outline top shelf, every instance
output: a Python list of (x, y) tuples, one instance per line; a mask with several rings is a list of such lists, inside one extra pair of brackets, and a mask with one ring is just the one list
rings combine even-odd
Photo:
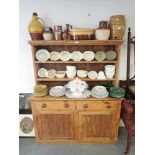
[(121, 45), (123, 42), (123, 40), (107, 40), (103, 41), (97, 40), (76, 40), (78, 41), (69, 40), (65, 41), (65, 40), (58, 41), (54, 40), (49, 41), (45, 40), (31, 40), (27, 42), (30, 43), (28, 44), (35, 46), (43, 46), (58, 45)]

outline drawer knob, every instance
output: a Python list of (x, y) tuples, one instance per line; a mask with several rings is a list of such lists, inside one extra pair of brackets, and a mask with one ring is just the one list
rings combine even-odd
[(69, 104), (68, 103), (64, 103), (64, 107), (67, 108), (69, 107)]
[(106, 107), (110, 109), (111, 107), (112, 106), (108, 104)]
[(42, 108), (46, 108), (47, 106), (44, 102), (42, 105)]
[(83, 106), (84, 108), (88, 108), (88, 104), (84, 104)]

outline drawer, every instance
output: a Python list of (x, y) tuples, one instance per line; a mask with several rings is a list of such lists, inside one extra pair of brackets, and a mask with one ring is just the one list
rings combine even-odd
[(35, 106), (37, 110), (75, 110), (75, 102), (73, 101), (56, 101), (52, 100), (54, 101), (35, 101)]
[(87, 110), (91, 111), (95, 111), (98, 110), (96, 111), (105, 110), (116, 110), (117, 108), (118, 102), (116, 101), (78, 101), (77, 104), (77, 110), (80, 111), (89, 111)]

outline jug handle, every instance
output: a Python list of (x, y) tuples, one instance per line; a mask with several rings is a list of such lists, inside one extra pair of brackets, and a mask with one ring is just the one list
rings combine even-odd
[(44, 19), (42, 19), (38, 17), (37, 16), (38, 21), (39, 19), (45, 28), (45, 24), (43, 20)]

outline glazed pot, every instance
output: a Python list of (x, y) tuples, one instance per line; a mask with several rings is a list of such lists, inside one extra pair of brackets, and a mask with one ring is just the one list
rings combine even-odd
[(99, 24), (99, 28), (95, 30), (95, 36), (97, 40), (108, 40), (110, 35), (110, 30), (107, 25), (108, 22), (106, 21), (100, 21)]
[(125, 16), (123, 15), (117, 15), (115, 16), (111, 16), (109, 24), (110, 31), (111, 31), (110, 35), (110, 39), (115, 40), (122, 40), (125, 32), (126, 26)]
[(28, 26), (28, 30), (30, 34), (32, 40), (42, 40), (43, 39), (44, 25), (44, 21), (40, 18), (38, 17), (37, 13), (34, 12), (32, 16), (32, 18)]

